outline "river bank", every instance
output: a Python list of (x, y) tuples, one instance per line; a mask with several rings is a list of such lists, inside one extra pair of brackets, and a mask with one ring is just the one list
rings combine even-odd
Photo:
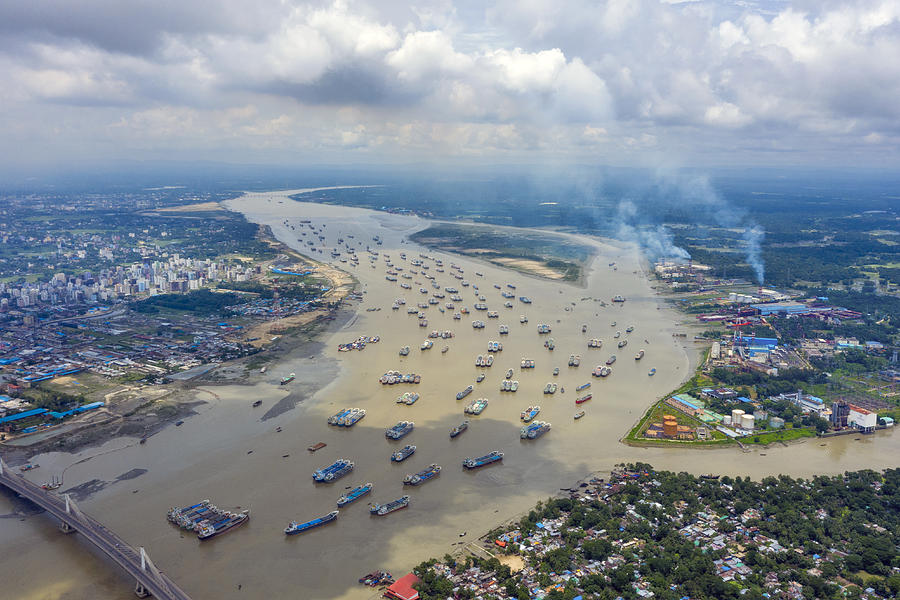
[[(688, 340), (673, 336), (683, 319), (657, 295), (643, 273), (642, 257), (634, 246), (584, 237), (599, 253), (585, 268), (585, 287), (540, 279), (410, 243), (407, 236), (428, 224), (419, 218), (285, 200), (287, 193), (248, 194), (227, 204), (304, 253), (296, 232), (286, 225), (307, 221), (325, 234), (324, 249), (339, 247), (337, 239), (353, 240), (360, 266), (332, 261), (332, 267), (346, 269), (358, 280), (362, 298), (347, 321), (324, 334), (316, 354), (289, 353), (271, 362), (266, 374), (237, 384), (195, 389), (194, 396), (208, 402), (180, 427), (166, 428), (145, 444), (102, 455), (68, 469), (66, 481), (74, 487), (95, 479), (112, 483), (89, 497), (81, 506), (135, 544), (146, 546), (157, 564), (197, 598), (289, 597), (302, 587), (305, 597), (324, 600), (369, 598), (371, 590), (355, 583), (358, 577), (379, 568), (402, 574), (427, 556), (440, 556), (460, 540), (459, 532), (487, 531), (592, 471), (608, 471), (621, 462), (649, 462), (661, 469), (758, 477), (781, 472), (800, 476), (878, 466), (894, 460), (897, 436), (865, 439), (835, 438), (825, 447), (805, 445), (744, 454), (737, 449), (712, 453), (624, 446), (617, 440), (655, 399), (678, 387), (693, 372), (699, 353)], [(34, 518), (21, 522), (10, 519), (0, 523), (0, 533), (12, 558), (0, 567), (0, 574), (17, 598), (61, 597), (62, 593), (105, 600), (120, 596), (129, 584), (98, 574), (92, 558), (70, 554), (66, 542)], [(458, 320), (429, 307), (427, 327), (419, 327), (417, 316), (390, 307), (401, 296), (413, 306), (426, 298), (424, 272), (436, 277), (441, 287), (460, 286), (464, 305), (477, 303), (477, 293), (449, 276), (453, 262), (502, 315), (482, 331), (470, 327), (474, 315)], [(167, 527), (163, 517), (170, 506), (185, 506), (205, 497), (226, 508), (252, 507), (253, 520), (239, 530), (203, 545)], [(370, 516), (363, 505), (347, 507), (336, 524), (288, 538), (281, 532), (288, 521), (328, 513), (345, 486), (374, 481), (371, 501), (383, 502), (407, 493), (413, 496), (408, 509), (382, 518)], [(632, 344), (646, 347), (645, 365), (622, 359), (608, 379), (591, 379), (589, 371), (612, 351), (589, 349), (585, 341), (596, 336), (611, 341), (615, 330), (633, 324)], [(470, 382), (491, 404), (460, 438), (450, 439), (447, 432), (465, 417), (455, 394)], [(396, 444), (385, 440), (384, 430), (402, 419), (415, 420), (415, 430), (402, 442), (419, 446), (407, 465), (389, 461)], [(520, 410), (540, 402), (541, 418), (553, 423), (553, 430), (539, 440), (520, 440)], [(308, 474), (342, 456), (355, 462), (353, 473), (338, 484), (313, 485)], [(291, 409), (262, 418), (310, 378), (320, 378), (325, 384)], [(58, 577), (37, 589), (21, 575), (27, 564), (58, 563)], [(365, 407), (368, 415), (352, 429), (328, 427), (325, 420), (343, 407)], [(412, 489), (402, 484), (403, 475), (431, 462), (444, 466), (438, 479)], [(377, 383), (381, 374), (392, 369), (421, 374), (422, 384), (402, 389)], [(494, 449), (505, 452), (503, 462), (471, 472), (460, 467), (462, 460)], [(430, 329), (455, 331), (444, 353), (417, 349)], [(591, 380), (594, 397), (584, 419), (574, 420), (574, 388)], [(494, 369), (476, 369), (472, 362), (492, 338), (504, 340)], [(405, 292), (396, 281), (387, 280), (385, 255), (422, 283)], [(376, 334), (382, 340), (359, 351), (338, 353), (337, 344)], [(498, 393), (505, 368), (513, 368), (521, 388), (514, 394)], [(533, 299), (507, 310), (495, 285)], [(548, 350), (534, 328), (540, 322), (551, 324), (557, 350)], [(72, 459), (50, 455), (39, 457), (46, 476)], [(442, 273), (432, 259), (426, 271), (409, 263), (422, 253), (443, 261)], [(395, 403), (398, 393), (415, 390), (422, 396), (412, 407)], [(551, 380), (571, 391), (544, 396), (541, 389)], [(567, 355), (581, 354), (582, 367), (566, 367)], [(537, 361), (534, 370), (517, 369), (523, 356)], [(313, 455), (306, 448), (317, 441), (327, 446)], [(282, 387), (277, 382), (294, 371), (294, 382)], [(499, 322), (509, 325), (509, 335), (496, 334)], [(146, 469), (136, 478), (118, 480), (136, 469)], [(659, 369), (655, 378), (646, 377), (647, 365)], [(397, 353), (405, 344), (414, 349), (407, 357)], [(628, 299), (623, 303), (610, 302), (617, 293)], [(477, 385), (474, 377), (484, 370), (486, 379)]]

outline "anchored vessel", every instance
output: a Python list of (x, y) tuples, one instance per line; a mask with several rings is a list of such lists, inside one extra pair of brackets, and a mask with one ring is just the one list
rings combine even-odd
[(585, 389), (590, 388), (591, 384), (590, 382), (587, 382), (576, 387), (576, 391), (582, 391)]
[(354, 468), (355, 463), (346, 459), (338, 459), (333, 463), (326, 467), (313, 472), (312, 477), (315, 482), (333, 482), (347, 474)]
[(370, 505), (370, 513), (379, 516), (383, 516), (395, 511), (399, 510), (408, 506), (410, 498), (407, 494), (400, 498), (384, 504), (374, 503)]
[(414, 427), (414, 422), (410, 421), (399, 421), (397, 424), (385, 431), (385, 436), (390, 439), (399, 440), (411, 432)]
[(495, 450), (485, 455), (474, 458), (466, 458), (462, 463), (463, 467), (467, 469), (473, 469), (485, 466), (501, 460), (504, 456), (502, 452)]
[(536, 439), (549, 431), (551, 427), (550, 423), (540, 421), (536, 421), (521, 428), (520, 435), (521, 439)]
[(576, 404), (581, 404), (588, 401), (592, 399), (592, 394), (588, 394), (584, 396), (576, 399)]
[(585, 411), (583, 410), (579, 410), (581, 411), (576, 412), (574, 416), (574, 419), (578, 420), (585, 416)]
[(201, 522), (197, 532), (199, 540), (206, 540), (226, 532), (245, 523), (250, 517), (250, 511), (246, 510), (240, 513), (224, 512), (219, 513), (218, 518), (214, 520), (211, 519)]
[(635, 360), (639, 360), (644, 357), (645, 352), (642, 348), (635, 356)]
[(530, 406), (522, 412), (520, 416), (521, 420), (525, 422), (529, 422), (533, 419), (540, 413), (541, 407), (539, 406)]
[(284, 531), (288, 535), (292, 535), (300, 533), (320, 526), (338, 519), (339, 511), (335, 510), (326, 515), (319, 517), (303, 523), (299, 523), (295, 521), (291, 521)]
[(467, 414), (478, 415), (482, 413), (484, 409), (488, 406), (488, 399), (484, 398), (480, 398), (473, 401), (465, 407), (464, 412)]
[(470, 394), (473, 390), (474, 388), (471, 384), (464, 389), (456, 394), (456, 400), (460, 400), (464, 398)]
[(413, 454), (416, 450), (416, 445), (406, 445), (401, 449), (395, 452), (391, 456), (391, 462), (401, 462)]
[(469, 425), (469, 421), (465, 420), (460, 424), (454, 427), (450, 431), (450, 437), (454, 438), (458, 436), (465, 431), (466, 431)]
[(356, 487), (342, 495), (337, 501), (337, 506), (342, 507), (348, 505), (371, 492), (373, 485), (371, 482), (367, 482), (366, 484)]
[(441, 470), (441, 466), (432, 463), (429, 467), (415, 474), (406, 476), (403, 481), (403, 485), (410, 485), (414, 486), (419, 485), (433, 478), (439, 474)]
[(289, 383), (295, 379), (295, 373), (291, 372), (288, 376), (282, 378), (280, 382), (281, 385), (285, 385)]

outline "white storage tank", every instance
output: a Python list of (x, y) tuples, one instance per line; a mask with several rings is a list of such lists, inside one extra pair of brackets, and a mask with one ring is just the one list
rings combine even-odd
[(723, 416), (723, 425), (727, 426), (731, 426), (732, 424), (732, 418), (730, 415), (727, 415)]
[(741, 409), (733, 409), (731, 414), (732, 422), (736, 427), (741, 425), (742, 418), (745, 414), (745, 411)]
[(755, 426), (755, 416), (748, 414), (744, 414), (741, 419), (741, 426), (745, 429), (749, 430), (753, 430)]

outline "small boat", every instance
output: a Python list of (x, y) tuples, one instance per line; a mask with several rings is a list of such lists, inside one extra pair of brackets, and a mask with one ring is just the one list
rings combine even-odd
[(41, 465), (34, 463), (36, 464), (29, 463), (28, 464), (22, 465), (19, 468), (21, 472), (24, 472), (38, 468)]
[(421, 350), (427, 350), (432, 348), (434, 344), (432, 340), (428, 339), (424, 340), (421, 346)]
[(484, 373), (480, 373), (476, 378), (476, 382), (479, 383), (484, 380), (485, 376), (485, 374)]
[(504, 454), (500, 451), (495, 450), (485, 455), (474, 458), (466, 458), (462, 463), (463, 467), (467, 469), (473, 469), (485, 466), (501, 460), (503, 459)]
[(635, 356), (635, 360), (641, 360), (643, 357), (645, 353), (645, 352), (642, 348)]
[(582, 333), (585, 333), (587, 330), (587, 324), (583, 324), (582, 327)]
[(657, 369), (653, 368), (649, 371), (648, 375), (651, 376), (655, 375)]
[(630, 326), (626, 328), (626, 333), (631, 333), (634, 329), (634, 327), (632, 326)]
[(401, 462), (413, 454), (416, 450), (416, 445), (407, 445), (402, 448), (391, 455), (391, 462)]
[(402, 356), (406, 356), (409, 354), (410, 350), (409, 346), (403, 346), (399, 351), (399, 355)]
[(618, 341), (618, 347), (621, 348), (627, 345), (627, 340), (623, 340), (625, 339)]
[(557, 366), (555, 369), (554, 367), (553, 374), (554, 376), (558, 376), (559, 374), (559, 369)]
[(581, 411), (576, 412), (574, 416), (574, 419), (578, 420), (585, 416), (585, 411), (583, 410), (579, 410)]
[(289, 383), (295, 379), (295, 373), (291, 372), (288, 376), (282, 378), (280, 382), (280, 385), (285, 385)]
[(509, 380), (510, 379), (512, 378), (513, 374), (513, 369), (508, 369), (505, 375), (505, 379)]
[(415, 474), (406, 476), (403, 481), (403, 485), (409, 485), (414, 486), (419, 485), (431, 479), (440, 474), (442, 467), (436, 464), (432, 464), (425, 469)]
[(303, 523), (299, 523), (295, 521), (291, 521), (284, 531), (288, 535), (294, 535), (309, 530), (334, 521), (339, 516), (339, 511), (335, 510), (328, 514)]
[(454, 427), (450, 431), (450, 438), (455, 438), (468, 429), (469, 421), (465, 420), (460, 424)]
[(606, 364), (608, 365), (612, 365), (616, 360), (616, 355), (612, 355), (607, 359)]
[(262, 404), (262, 400), (257, 400), (253, 402), (252, 407), (258, 407)]
[(447, 353), (449, 349), (449, 347), (448, 346), (444, 346), (441, 350), (441, 353)]

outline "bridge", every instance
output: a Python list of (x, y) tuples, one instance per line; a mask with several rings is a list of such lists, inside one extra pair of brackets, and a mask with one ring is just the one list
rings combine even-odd
[(151, 595), (160, 600), (190, 600), (189, 596), (153, 564), (143, 547), (135, 548), (128, 544), (114, 532), (80, 510), (73, 499), (67, 494), (63, 496), (48, 492), (9, 468), (0, 457), (0, 484), (42, 508), (60, 522), (59, 529), (65, 533), (77, 532), (102, 551), (132, 577), (136, 580), (135, 593), (138, 597), (143, 598)]

